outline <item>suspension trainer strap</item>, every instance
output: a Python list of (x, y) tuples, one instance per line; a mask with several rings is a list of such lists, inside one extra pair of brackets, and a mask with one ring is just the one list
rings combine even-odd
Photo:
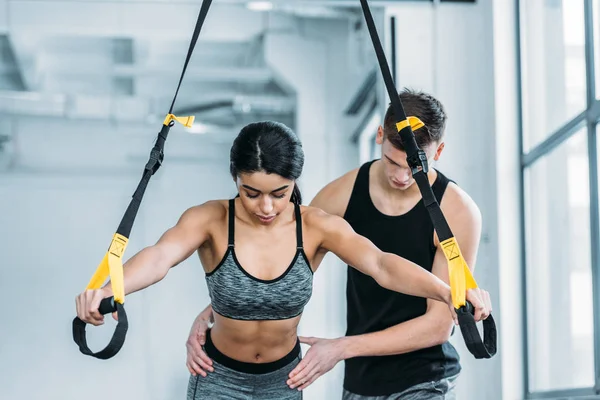
[(436, 199), (428, 179), (428, 164), (425, 152), (419, 148), (415, 140), (414, 131), (425, 125), (415, 117), (407, 117), (393, 81), (381, 42), (379, 38), (367, 0), (360, 0), (363, 12), (380, 67), (396, 121), (396, 127), (406, 151), (408, 164), (421, 193), (424, 202), (448, 263), (451, 290), (453, 303), (457, 313), (460, 328), (467, 347), (476, 359), (489, 358), (496, 354), (497, 338), (495, 322), (491, 315), (483, 321), (484, 337), (482, 341), (473, 316), (474, 309), (471, 303), (466, 300), (466, 291), (478, 287), (464, 258), (457, 242), (446, 220)]
[(108, 359), (116, 355), (123, 346), (128, 326), (127, 317), (124, 306), (125, 293), (123, 279), (123, 263), (122, 258), (128, 243), (131, 231), (145, 192), (151, 177), (156, 173), (161, 166), (164, 156), (164, 147), (171, 127), (177, 122), (187, 127), (192, 127), (194, 116), (180, 117), (171, 114), (188, 65), (210, 7), (212, 0), (203, 0), (176, 91), (169, 109), (143, 171), (141, 179), (124, 214), (116, 232), (113, 237), (108, 250), (88, 284), (86, 290), (100, 289), (109, 276), (114, 296), (103, 299), (99, 308), (99, 312), (104, 315), (117, 310), (118, 322), (112, 338), (107, 346), (99, 352), (94, 352), (89, 349), (86, 339), (86, 323), (77, 317), (73, 321), (73, 338), (82, 353), (100, 359)]

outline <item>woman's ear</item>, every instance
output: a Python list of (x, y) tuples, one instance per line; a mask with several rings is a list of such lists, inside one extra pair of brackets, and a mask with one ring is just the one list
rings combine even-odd
[(434, 160), (437, 161), (438, 161), (445, 146), (445, 143), (443, 142), (439, 144), (434, 155)]

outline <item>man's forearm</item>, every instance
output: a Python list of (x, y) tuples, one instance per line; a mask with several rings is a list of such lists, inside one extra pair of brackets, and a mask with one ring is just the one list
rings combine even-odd
[(391, 327), (381, 331), (366, 334), (344, 337), (340, 339), (343, 349), (343, 359), (365, 356), (377, 356), (394, 355), (407, 353), (441, 344), (448, 340), (452, 327), (452, 323), (445, 324), (438, 322), (436, 315), (425, 315)]

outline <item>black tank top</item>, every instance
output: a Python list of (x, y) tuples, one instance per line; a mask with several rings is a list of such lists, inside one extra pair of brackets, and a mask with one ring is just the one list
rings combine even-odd
[[(382, 251), (396, 254), (413, 262), (431, 271), (436, 250), (433, 239), (434, 229), (422, 199), (408, 212), (399, 216), (388, 216), (378, 211), (371, 199), (369, 189), (369, 170), (374, 160), (361, 165), (344, 217), (357, 233), (369, 239)], [(380, 396), (400, 392), (413, 385), (454, 375), (460, 372), (459, 356), (454, 347), (449, 343), (444, 344), (400, 355), (352, 358), (345, 361), (344, 388), (352, 393), (368, 396)], [(374, 279), (349, 266), (347, 274), (347, 336), (379, 331), (420, 316), (426, 312), (426, 299), (398, 293), (379, 286)], [(438, 171), (438, 176), (431, 187), (439, 203), (450, 180)]]

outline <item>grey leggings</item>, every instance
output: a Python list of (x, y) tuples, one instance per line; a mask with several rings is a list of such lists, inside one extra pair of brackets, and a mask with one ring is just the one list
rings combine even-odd
[(296, 389), (291, 389), (286, 383), (289, 374), (301, 360), (301, 352), (299, 340), (291, 352), (281, 359), (273, 362), (260, 364), (246, 363), (231, 359), (217, 350), (210, 338), (210, 331), (208, 331), (206, 343), (204, 349), (213, 362), (214, 372), (207, 372), (207, 377), (197, 376), (190, 376), (187, 393), (187, 400), (217, 400), (224, 399), (247, 400), (253, 399), (260, 400), (297, 400), (302, 399), (302, 393)]
[(342, 399), (345, 400), (456, 400), (455, 384), (458, 375), (450, 377), (442, 379), (438, 381), (432, 381), (419, 384), (409, 388), (399, 393), (381, 396), (363, 396), (351, 393), (345, 390), (344, 390)]

